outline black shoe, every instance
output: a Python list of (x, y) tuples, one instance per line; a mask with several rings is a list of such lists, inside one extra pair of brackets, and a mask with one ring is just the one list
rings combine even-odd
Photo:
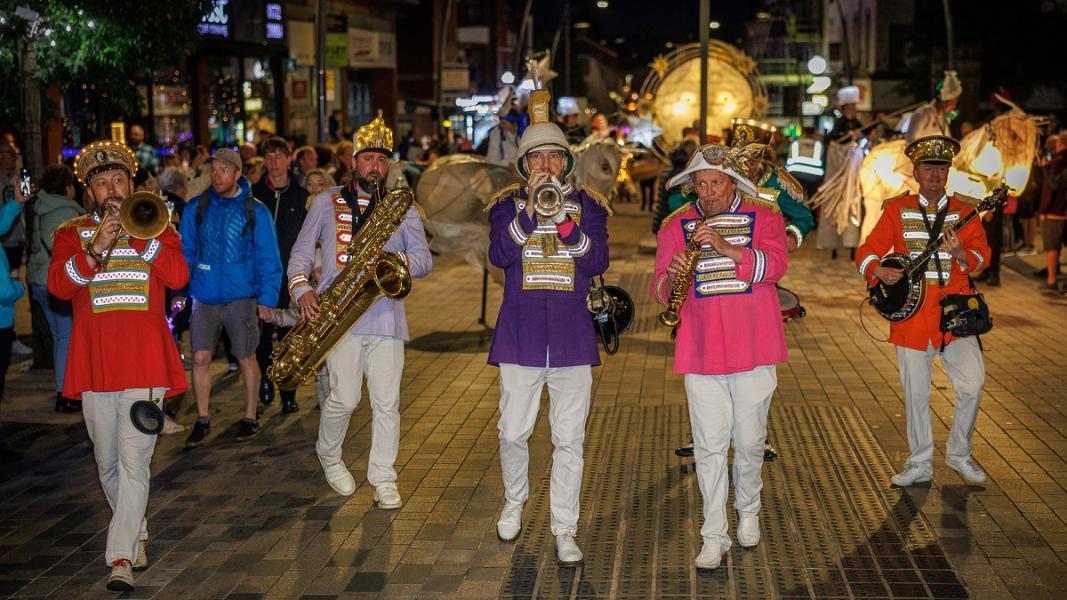
[(987, 285), (992, 286), (1000, 286), (1000, 282), (999, 273), (990, 273), (987, 279)]
[(261, 382), (259, 398), (261, 403), (265, 406), (269, 406), (274, 401), (275, 395), (274, 385), (268, 379), (263, 379)]
[(78, 412), (82, 411), (81, 402), (73, 401), (62, 396), (61, 393), (57, 393), (56, 395), (55, 412), (65, 412), (67, 413)]
[(680, 457), (692, 457), (694, 454), (694, 446), (692, 440), (688, 445), (681, 447), (675, 449), (675, 454)]
[(238, 433), (235, 439), (239, 442), (246, 441), (258, 436), (261, 430), (258, 421), (251, 421), (241, 420), (238, 425)]
[(1031, 273), (1033, 276), (1038, 278), (1047, 279), (1048, 272), (1047, 267), (1036, 270)]
[(282, 398), (282, 414), (291, 414), (299, 411), (299, 407), (295, 399), (295, 395), (291, 397), (283, 393)]
[(194, 448), (202, 444), (206, 435), (210, 430), (210, 423), (203, 423), (198, 420), (194, 423), (193, 428), (185, 443), (186, 448)]
[(765, 446), (764, 461), (772, 461), (776, 459), (778, 455), (777, 451), (774, 448), (769, 442), (765, 442)]

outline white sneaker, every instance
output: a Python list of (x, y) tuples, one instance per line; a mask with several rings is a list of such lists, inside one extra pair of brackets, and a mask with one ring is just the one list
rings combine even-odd
[(11, 349), (12, 353), (18, 355), (23, 355), (32, 354), (33, 352), (32, 348), (28, 346), (16, 338), (12, 343)]
[(497, 523), (497, 534), (499, 539), (504, 542), (511, 542), (516, 539), (521, 531), (522, 523), (523, 504), (507, 502), (501, 513)]
[(758, 515), (754, 514), (752, 515), (740, 515), (736, 534), (739, 543), (742, 547), (749, 548), (756, 546), (759, 542), (761, 538), (761, 534)]
[(577, 545), (573, 535), (569, 534), (561, 534), (556, 536), (556, 541), (557, 559), (560, 566), (568, 567), (582, 565), (583, 558), (583, 554)]
[(112, 566), (111, 574), (106, 585), (107, 589), (114, 591), (128, 592), (134, 590), (132, 568), (129, 560), (123, 558), (115, 561)]
[(374, 497), (375, 504), (382, 509), (399, 509), (402, 505), (402, 500), (395, 482), (386, 482), (375, 486)]
[(893, 485), (899, 487), (908, 487), (917, 484), (929, 483), (932, 478), (932, 468), (927, 465), (921, 465), (909, 462), (905, 464), (905, 470), (893, 476), (891, 479)]
[(975, 462), (971, 456), (966, 458), (956, 460), (946, 459), (946, 465), (959, 473), (962, 478), (969, 484), (974, 485), (979, 485), (984, 484), (987, 480), (987, 475)]
[(323, 465), (326, 479), (331, 488), (340, 495), (349, 496), (355, 491), (355, 483), (351, 474), (343, 463), (329, 465)]
[(146, 550), (147, 540), (137, 540), (136, 557), (132, 565), (132, 571), (142, 571), (148, 568), (148, 560)]
[(695, 562), (696, 568), (702, 570), (713, 570), (720, 567), (724, 553), (721, 544), (717, 541), (713, 541), (705, 538), (703, 544), (700, 554), (696, 557)]

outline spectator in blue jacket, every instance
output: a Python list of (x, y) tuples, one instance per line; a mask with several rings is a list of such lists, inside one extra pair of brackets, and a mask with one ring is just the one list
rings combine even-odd
[[(2, 400), (5, 388), (6, 373), (9, 366), (12, 353), (12, 345), (15, 339), (14, 328), (15, 303), (24, 295), (25, 289), (22, 283), (11, 278), (9, 265), (5, 253), (0, 252), (0, 398)], [(12, 227), (23, 210), (26, 200), (16, 184), (14, 191), (14, 198), (5, 202), (0, 209), (0, 236), (8, 232)]]
[[(200, 445), (209, 431), (209, 400), (211, 384), (209, 367), (220, 332), (224, 326), (231, 341), (233, 354), (237, 357), (244, 382), (246, 403), (244, 417), (238, 425), (237, 442), (254, 438), (260, 431), (256, 413), (257, 395), (262, 375), (254, 354), (259, 340), (259, 318), (268, 318), (277, 304), (282, 276), (282, 268), (273, 220), (267, 207), (253, 198), (249, 182), (242, 174), (242, 160), (236, 152), (223, 147), (210, 158), (212, 187), (186, 205), (180, 224), (183, 249), (190, 271), (189, 295), (193, 300), (190, 329), (193, 358), (192, 381), (197, 404), (198, 418), (186, 443), (187, 448)], [(184, 302), (184, 296), (174, 302)]]

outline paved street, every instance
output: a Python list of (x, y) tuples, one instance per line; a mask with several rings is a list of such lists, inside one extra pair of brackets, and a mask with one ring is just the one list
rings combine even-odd
[[(412, 335), (402, 388), (402, 435), (397, 469), (405, 506), (397, 511), (378, 510), (365, 480), (349, 499), (330, 491), (313, 452), (318, 419), (312, 387), (301, 389), (299, 414), (282, 417), (276, 402), (263, 414), (264, 433), (248, 444), (232, 441), (241, 410), (239, 381), (218, 361), (212, 433), (203, 447), (185, 452), (183, 434), (161, 437), (154, 456), (149, 518), (151, 568), (137, 576), (135, 598), (199, 599), (465, 598), (1062, 598), (1067, 572), (1067, 369), (1062, 341), (1067, 338), (1067, 300), (1043, 293), (1019, 258), (1003, 274), (1003, 287), (985, 290), (996, 324), (983, 340), (988, 376), (975, 438), (975, 456), (991, 476), (985, 488), (969, 487), (942, 462), (954, 401), (943, 370), (937, 369), (934, 394), (935, 478), (932, 487), (899, 491), (888, 480), (907, 456), (902, 397), (892, 346), (871, 340), (860, 326), (862, 282), (849, 261), (809, 247), (794, 256), (784, 285), (801, 295), (808, 317), (786, 325), (791, 362), (779, 367), (779, 387), (771, 409), (770, 437), (781, 456), (764, 467), (763, 541), (752, 551), (735, 546), (722, 568), (709, 575), (696, 573), (692, 562), (700, 547), (700, 496), (690, 462), (671, 452), (690, 438), (681, 378), (672, 373), (673, 347), (647, 296), (652, 257), (635, 253), (649, 220), (628, 203), (611, 219), (612, 265), (607, 279), (628, 288), (640, 305), (636, 322), (618, 354), (594, 371), (594, 402), (589, 421), (579, 536), (586, 564), (578, 569), (557, 568), (548, 523), (547, 481), (551, 444), (544, 410), (531, 441), (531, 494), (518, 543), (499, 543), (493, 529), (502, 498), (496, 436), (497, 370), (485, 364), (489, 334), (477, 324), (482, 274), (454, 257), (438, 257), (431, 278), (417, 282), (407, 305)], [(4, 447), (25, 457), (0, 464), (0, 594), (21, 598), (109, 598), (103, 555), (108, 514), (81, 418), (51, 413), (50, 372), (20, 372), (15, 360), (0, 417)], [(352, 421), (344, 455), (358, 483), (365, 478), (370, 436), (370, 410), (364, 400)], [(862, 316), (873, 333), (885, 337), (885, 323), (870, 310)], [(191, 395), (179, 404), (180, 421), (189, 426), (194, 411)], [(490, 288), (490, 323), (499, 302), (499, 287)], [(28, 334), (24, 305), (16, 331)]]

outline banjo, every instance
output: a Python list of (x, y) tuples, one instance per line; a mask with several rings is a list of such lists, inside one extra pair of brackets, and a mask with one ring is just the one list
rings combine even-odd
[[(897, 322), (910, 318), (922, 305), (925, 299), (927, 284), (925, 273), (928, 262), (940, 249), (942, 236), (930, 243), (923, 253), (913, 259), (903, 253), (892, 253), (885, 256), (880, 262), (881, 266), (904, 270), (903, 276), (894, 284), (888, 284), (880, 281), (873, 285), (868, 286), (869, 301), (881, 316), (892, 322)], [(979, 203), (975, 210), (953, 225), (945, 225), (945, 229), (955, 232), (961, 229), (981, 212), (993, 210), (1006, 203), (1007, 188), (999, 188)]]

